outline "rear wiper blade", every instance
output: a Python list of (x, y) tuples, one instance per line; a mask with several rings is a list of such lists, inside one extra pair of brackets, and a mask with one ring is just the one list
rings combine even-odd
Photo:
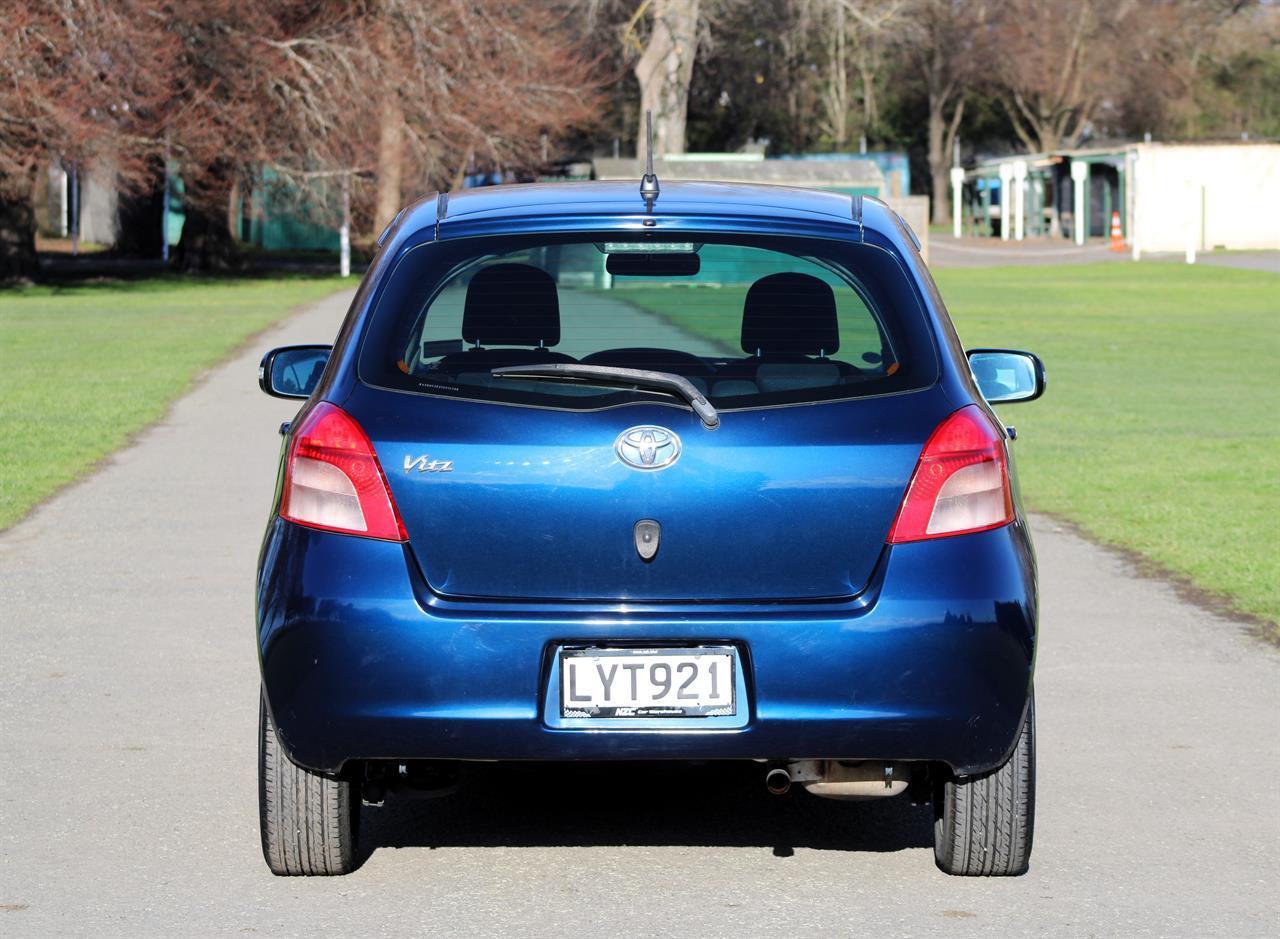
[(553, 363), (493, 368), (489, 374), (501, 378), (523, 378), (559, 380), (606, 386), (646, 388), (676, 395), (685, 399), (710, 431), (720, 424), (717, 410), (690, 380), (678, 374), (652, 370), (564, 363)]

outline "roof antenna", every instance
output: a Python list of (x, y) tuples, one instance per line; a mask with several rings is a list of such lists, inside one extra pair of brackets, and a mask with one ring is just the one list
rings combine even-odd
[(647, 147), (646, 152), (646, 171), (642, 178), (640, 189), (640, 193), (646, 207), (646, 214), (652, 214), (654, 205), (660, 193), (660, 188), (653, 166), (653, 138), (652, 115), (651, 110), (645, 110)]

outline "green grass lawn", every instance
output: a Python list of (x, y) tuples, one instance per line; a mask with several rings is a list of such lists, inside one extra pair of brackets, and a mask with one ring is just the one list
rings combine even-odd
[(162, 417), (170, 402), (189, 388), (195, 376), (299, 304), (322, 297), (349, 283), (335, 278), (213, 279), (168, 278), (61, 288), (39, 287), (0, 291), (0, 430), (5, 444), (0, 453), (0, 529), (6, 528), (54, 491), (82, 475), (101, 458), (122, 446), (133, 433)]
[[(1045, 360), (1050, 386), (1043, 400), (1002, 408), (1006, 420), (1018, 428), (1017, 455), (1024, 494), (1032, 508), (1069, 518), (1095, 539), (1135, 550), (1208, 591), (1226, 596), (1239, 610), (1280, 622), (1280, 277), (1267, 273), (1166, 263), (1114, 264), (941, 270), (936, 277), (966, 346), (1001, 346), (1034, 350)], [(697, 303), (663, 304), (660, 292), (643, 288), (614, 293), (667, 315), (688, 330), (735, 344), (740, 310), (721, 309), (701, 290)]]

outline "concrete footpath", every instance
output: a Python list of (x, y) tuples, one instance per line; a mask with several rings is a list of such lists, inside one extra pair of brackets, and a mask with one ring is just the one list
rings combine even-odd
[[(1130, 251), (1112, 252), (1105, 241), (1094, 240), (1083, 246), (1077, 246), (1065, 239), (1055, 238), (1037, 238), (1019, 242), (967, 236), (957, 240), (945, 233), (932, 233), (929, 242), (929, 263), (931, 268), (1043, 265), (1073, 265), (1106, 262), (1121, 262), (1134, 263)], [(1196, 264), (1280, 273), (1280, 251), (1231, 251), (1201, 252), (1196, 255)], [(1143, 253), (1141, 262), (1185, 263), (1184, 253)]]
[(262, 863), (258, 844), (256, 773), (257, 666), (253, 635), (253, 575), (275, 474), (279, 425), (295, 408), (256, 389), (257, 358), (269, 345), (331, 339), (350, 297), (346, 293), (314, 305), (208, 376), (132, 446), (0, 537), (0, 933), (8, 937), (477, 934), (910, 935), (1007, 936), (1276, 935), (1280, 917), (1280, 657), (1237, 624), (1181, 601), (1167, 585), (1138, 576), (1127, 562), (1039, 519), (1035, 521), (1043, 594), (1042, 641), (1038, 659), (1039, 805), (1031, 873), (1006, 881), (949, 879), (933, 868), (929, 813), (898, 800), (849, 804), (765, 795), (758, 767), (481, 767), (473, 786), (446, 800), (393, 803), (365, 815), (365, 863), (347, 879), (274, 879)]

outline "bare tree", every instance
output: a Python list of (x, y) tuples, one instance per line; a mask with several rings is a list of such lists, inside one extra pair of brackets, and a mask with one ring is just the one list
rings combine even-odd
[(1127, 24), (1121, 43), (1127, 53), (1111, 64), (1120, 92), (1114, 96), (1115, 114), (1110, 116), (1132, 132), (1147, 130), (1183, 137), (1223, 131), (1215, 126), (1220, 108), (1230, 111), (1239, 94), (1215, 102), (1213, 90), (1219, 75), (1232, 81), (1246, 70), (1226, 63), (1240, 50), (1280, 50), (1280, 10), (1274, 3), (1251, 0), (1166, 0), (1160, 3), (1148, 3)]
[(1092, 125), (1102, 120), (1113, 132), (1132, 133), (1161, 121), (1182, 134), (1194, 132), (1199, 112), (1198, 92), (1208, 79), (1212, 51), (1225, 33), (1238, 24), (1264, 22), (1272, 4), (1246, 0), (1062, 0), (1051, 5), (1035, 0), (1005, 0), (999, 6), (999, 22), (995, 25), (997, 74), (1005, 92), (1000, 96), (1018, 138), (1028, 150), (1041, 152), (1077, 142)]
[(260, 182), (259, 170), (268, 168), (284, 188), (310, 187), (318, 181), (331, 181), (371, 164), (368, 119), (359, 91), (368, 60), (358, 38), (361, 7), (336, 0), (289, 0), (253, 5), (237, 0), (170, 0), (163, 11), (170, 29), (181, 37), (187, 81), (169, 104), (167, 128), (186, 188), (186, 219), (177, 255), (183, 269), (218, 269), (236, 264), (238, 252), (227, 221), (237, 195)]
[[(680, 154), (685, 152), (688, 96), (697, 51), (700, 0), (644, 0), (637, 9), (624, 35), (624, 42), (643, 49), (634, 67), (634, 73), (640, 85), (640, 112), (652, 111), (655, 149), (658, 154)], [(645, 127), (641, 121), (636, 154), (643, 154), (645, 147)], [(648, 17), (648, 33), (642, 43), (638, 38), (638, 29)]]
[[(892, 36), (901, 28), (907, 5), (906, 0), (805, 0), (804, 20), (820, 39), (824, 47), (825, 67), (821, 81), (822, 129), (836, 150), (846, 149), (852, 139), (855, 110), (860, 112), (859, 133), (869, 135), (879, 122), (878, 83), (883, 80), (884, 55)], [(851, 72), (856, 72), (855, 82), (851, 84)]]
[(999, 74), (1007, 92), (1001, 96), (1016, 135), (1030, 152), (1044, 152), (1076, 138), (1094, 115), (1103, 98), (1118, 91), (1119, 71), (1125, 59), (1135, 53), (1129, 26), (1136, 13), (1145, 14), (1134, 0), (1063, 0), (1049, 5), (1038, 0), (1005, 0), (997, 29)]
[[(193, 75), (192, 92), (177, 111), (175, 135), (194, 202), (179, 250), (185, 267), (217, 267), (231, 259), (224, 215), (236, 185), (252, 167), (267, 166), (278, 179), (295, 189), (344, 180), (359, 203), (363, 180), (374, 179), (378, 190), (370, 212), (372, 226), (381, 227), (402, 204), (405, 185), (415, 193), (459, 184), (463, 170), (475, 159), (497, 166), (531, 165), (539, 156), (542, 133), (555, 134), (591, 116), (594, 99), (587, 64), (578, 58), (545, 8), (486, 0), (372, 0), (355, 4), (334, 0), (286, 0), (250, 8), (240, 0), (181, 0), (184, 6), (173, 27), (182, 32)], [(348, 200), (333, 200), (335, 211)]]
[(434, 0), (381, 0), (361, 24), (370, 57), (364, 91), (382, 99), (375, 136), (379, 140), (375, 172), (378, 188), (375, 226), (384, 225), (401, 203), (405, 184), (415, 192), (456, 187), (471, 164), (511, 170), (540, 163), (542, 134), (554, 138), (594, 118), (598, 98), (592, 69), (550, 7), (539, 4), (513, 4), (492, 0)]
[(986, 3), (957, 0), (915, 0), (909, 8), (901, 38), (906, 68), (922, 84), (927, 104), (927, 150), (932, 192), (931, 217), (935, 225), (950, 222), (949, 173), (958, 132), (965, 112), (967, 97), (982, 80), (982, 71), (993, 55), (989, 42), (988, 9)]

